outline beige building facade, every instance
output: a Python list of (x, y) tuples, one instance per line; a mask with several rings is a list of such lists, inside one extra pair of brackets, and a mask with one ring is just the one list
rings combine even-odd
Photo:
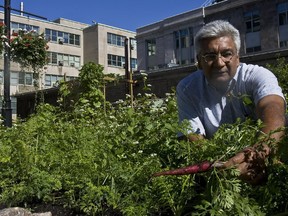
[[(132, 32), (101, 24), (90, 25), (62, 18), (52, 21), (43, 20), (15, 14), (11, 14), (11, 34), (20, 30), (33, 30), (41, 34), (43, 33), (48, 42), (48, 62), (39, 72), (39, 89), (46, 89), (51, 88), (57, 85), (57, 81), (64, 79), (69, 80), (78, 77), (81, 66), (87, 62), (91, 61), (100, 64), (104, 66), (104, 73), (113, 73), (121, 75), (125, 75), (124, 63), (125, 61), (125, 38), (128, 38), (134, 48), (128, 46), (131, 51), (130, 63), (133, 69), (137, 69), (135, 32)], [(10, 89), (13, 118), (17, 115), (16, 105), (16, 99), (14, 95), (32, 91), (35, 91), (33, 75), (33, 72), (25, 69), (21, 70), (20, 65), (14, 62), (10, 62)], [(0, 108), (3, 101), (4, 63), (3, 53), (0, 57)], [(4, 22), (4, 13), (0, 10), (0, 21)]]
[(279, 56), (287, 57), (288, 45), (288, 0), (224, 0), (222, 1), (215, 1), (215, 3), (205, 7), (186, 12), (140, 28), (136, 30), (137, 35), (136, 37), (138, 46), (137, 50), (138, 62), (138, 69), (152, 72), (156, 72), (162, 69), (178, 66), (178, 67), (190, 65), (194, 65), (197, 60), (194, 45), (194, 38), (196, 33), (204, 24), (217, 19), (227, 20), (240, 30), (241, 38), (241, 43), (240, 57), (253, 63), (264, 64), (269, 60), (274, 60)]
[(137, 47), (135, 37), (137, 33), (130, 31), (98, 23), (95, 24), (84, 29), (83, 33), (84, 35), (84, 63), (91, 61), (104, 66), (104, 73), (111, 73), (121, 75), (125, 75), (125, 58), (126, 60), (125, 51), (125, 41), (127, 38), (128, 60), (129, 68), (133, 70), (137, 70)]

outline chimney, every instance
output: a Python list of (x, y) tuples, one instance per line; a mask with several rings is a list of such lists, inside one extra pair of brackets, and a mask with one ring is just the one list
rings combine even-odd
[(21, 10), (20, 15), (23, 16), (24, 7), (24, 3), (22, 2), (20, 2), (20, 12)]

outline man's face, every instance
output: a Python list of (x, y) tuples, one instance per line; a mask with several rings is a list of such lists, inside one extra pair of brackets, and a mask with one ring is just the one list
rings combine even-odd
[(225, 36), (217, 38), (210, 38), (206, 39), (201, 42), (201, 53), (197, 56), (200, 69), (203, 69), (204, 74), (209, 83), (218, 89), (226, 89), (230, 81), (234, 76), (237, 70), (239, 63), (239, 57), (234, 43), (231, 37)]

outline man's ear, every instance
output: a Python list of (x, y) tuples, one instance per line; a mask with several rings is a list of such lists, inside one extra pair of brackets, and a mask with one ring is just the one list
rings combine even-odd
[(200, 55), (197, 55), (197, 67), (198, 69), (202, 69), (201, 60), (202, 59), (198, 56)]

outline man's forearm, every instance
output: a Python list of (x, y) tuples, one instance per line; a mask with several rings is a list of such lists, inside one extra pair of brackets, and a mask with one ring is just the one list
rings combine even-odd
[(258, 103), (256, 112), (257, 110), (258, 117), (262, 120), (263, 124), (261, 131), (265, 133), (266, 134), (271, 134), (271, 137), (275, 139), (276, 141), (280, 141), (284, 134), (284, 130), (280, 130), (285, 126), (285, 103), (283, 99), (279, 96), (274, 95), (272, 96), (267, 96), (265, 97)]

